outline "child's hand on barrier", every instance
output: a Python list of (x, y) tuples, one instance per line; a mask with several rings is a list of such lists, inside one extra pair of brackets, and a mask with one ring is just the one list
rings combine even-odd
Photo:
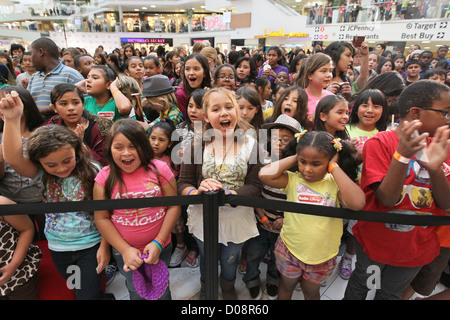
[(201, 182), (199, 187), (198, 189), (198, 193), (213, 191), (217, 191), (218, 190), (223, 189), (223, 187), (220, 182), (214, 179), (206, 179)]
[(20, 119), (23, 113), (23, 105), (22, 101), (19, 96), (19, 94), (15, 91), (11, 91), (11, 93), (5, 95), (1, 98), (0, 103), (0, 111), (4, 118), (5, 119)]

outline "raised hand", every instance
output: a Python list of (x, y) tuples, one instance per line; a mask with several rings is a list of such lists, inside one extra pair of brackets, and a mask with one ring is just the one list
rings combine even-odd
[(78, 137), (83, 141), (84, 138), (85, 128), (83, 124), (77, 124), (77, 126), (74, 132), (75, 132)]
[(396, 133), (399, 138), (399, 143), (397, 149), (398, 153), (404, 157), (409, 158), (413, 157), (418, 151), (426, 147), (426, 138), (428, 137), (428, 133), (423, 133), (417, 137), (413, 137), (413, 133), (417, 130), (422, 126), (421, 122), (417, 120), (413, 120), (412, 122), (402, 121), (399, 126), (396, 130)]
[(3, 96), (0, 101), (0, 111), (4, 118), (5, 119), (20, 119), (23, 113), (23, 104), (18, 93), (15, 91), (11, 91), (11, 93), (9, 93)]
[(450, 130), (448, 126), (442, 126), (437, 129), (435, 133), (432, 141), (426, 149), (425, 151), (430, 162), (423, 162), (421, 163), (428, 171), (440, 170), (442, 165), (446, 160), (449, 154), (450, 148)]

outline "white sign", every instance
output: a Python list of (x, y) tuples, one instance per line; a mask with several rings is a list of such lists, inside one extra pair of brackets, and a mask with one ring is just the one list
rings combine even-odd
[(58, 46), (62, 48), (71, 47), (78, 47), (85, 48), (89, 54), (94, 55), (96, 49), (99, 45), (103, 46), (106, 52), (112, 52), (113, 49), (120, 47), (120, 37), (113, 33), (94, 33), (76, 32), (74, 33), (66, 31), (65, 37), (63, 32), (49, 32), (50, 37)]
[(204, 18), (205, 28), (207, 30), (211, 30), (209, 31), (216, 30), (226, 30), (226, 25), (224, 22), (224, 17), (222, 16), (216, 15), (214, 16), (207, 16)]
[(409, 41), (413, 40), (422, 41), (450, 41), (450, 21), (446, 21), (426, 20), (423, 19), (419, 20), (407, 20), (388, 22), (382, 22), (378, 21), (374, 22), (358, 24), (337, 24), (331, 25), (309, 26), (307, 33), (310, 33), (313, 41), (352, 41), (354, 36), (365, 36), (366, 41), (374, 40), (377, 41)]

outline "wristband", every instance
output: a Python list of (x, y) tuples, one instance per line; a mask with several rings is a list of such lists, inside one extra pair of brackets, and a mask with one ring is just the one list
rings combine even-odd
[(228, 195), (232, 194), (231, 193), (231, 191), (229, 189), (225, 188), (224, 190), (227, 194)]
[(331, 163), (328, 167), (328, 173), (331, 173), (334, 168), (338, 167), (340, 166), (336, 163)]
[(152, 241), (153, 244), (154, 242), (160, 251), (161, 253), (163, 249), (161, 244), (156, 240), (155, 239), (153, 240)]
[(262, 224), (267, 220), (269, 219), (267, 218), (269, 217), (265, 216), (258, 221)]
[(163, 248), (165, 245), (165, 244), (160, 238), (156, 237), (153, 239), (157, 241), (162, 245)]
[(188, 195), (190, 195), (191, 192), (195, 190), (196, 191), (198, 190), (194, 188), (190, 190), (187, 194)]
[(409, 164), (409, 163), (411, 159), (409, 158), (404, 157), (401, 155), (396, 151), (395, 152), (393, 156), (396, 160), (404, 164)]
[(113, 96), (118, 92), (120, 92), (120, 90), (118, 89), (112, 92), (112, 96)]

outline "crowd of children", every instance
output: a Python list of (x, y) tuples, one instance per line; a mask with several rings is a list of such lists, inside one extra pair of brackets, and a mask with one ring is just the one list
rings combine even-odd
[[(355, 216), (349, 220), (269, 209), (227, 205), (220, 207), (218, 232), (221, 293), (224, 300), (236, 300), (235, 283), (237, 272), (244, 273), (243, 279), (252, 299), (260, 299), (264, 290), (270, 299), (288, 300), (298, 284), (308, 300), (320, 300), (320, 287), (337, 267), (342, 278), (348, 280), (344, 299), (358, 300), (367, 299), (369, 267), (377, 266), (381, 271), (375, 299), (410, 299), (415, 292), (429, 297), (450, 262), (450, 226), (418, 226), (358, 220), (358, 210), (415, 215), (450, 215), (450, 87), (446, 46), (441, 47), (434, 63), (426, 50), (416, 59), (413, 55), (382, 59), (364, 42), (356, 49), (351, 42), (339, 41), (309, 55), (296, 51), (288, 56), (278, 47), (269, 47), (264, 64), (241, 51), (238, 59), (228, 59), (206, 44), (186, 57), (176, 50), (163, 55), (137, 56), (130, 45), (107, 55), (100, 49), (92, 56), (82, 49), (67, 48), (61, 52), (52, 39), (40, 38), (32, 43), (30, 53), (16, 46), (10, 52), (20, 53), (21, 62), (11, 76), (3, 77), (0, 92), (1, 135), (0, 204), (6, 204), (185, 196), (220, 190), (230, 194), (349, 209)], [(37, 299), (37, 275), (42, 254), (35, 241), (46, 241), (55, 267), (64, 279), (69, 279), (68, 266), (78, 266), (82, 284), (74, 289), (77, 299), (94, 300), (112, 298), (101, 291), (103, 272), (117, 269), (125, 277), (130, 299), (172, 299), (167, 268), (182, 266), (200, 269), (200, 299), (206, 298), (203, 211), (201, 203), (193, 205), (53, 213), (42, 215), (0, 215), (0, 236), (12, 234), (11, 241), (2, 244), (0, 252), (0, 299)], [(267, 261), (266, 288), (261, 288), (260, 264)], [(343, 243), (346, 248), (338, 264), (338, 253)]]

